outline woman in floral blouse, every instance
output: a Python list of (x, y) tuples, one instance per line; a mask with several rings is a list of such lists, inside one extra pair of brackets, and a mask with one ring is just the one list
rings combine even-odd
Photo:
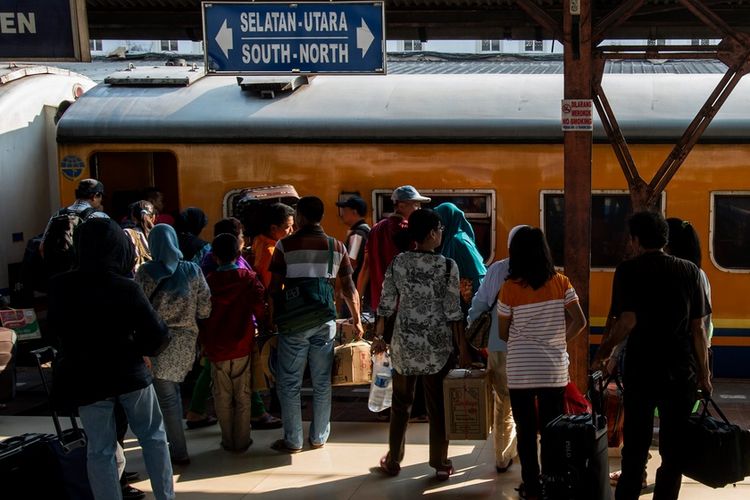
[(180, 392), (180, 384), (193, 365), (198, 334), (197, 319), (208, 318), (211, 308), (210, 291), (198, 264), (182, 260), (175, 229), (165, 224), (157, 224), (150, 232), (148, 241), (153, 259), (140, 267), (135, 277), (136, 282), (140, 284), (155, 309), (169, 328), (172, 338), (166, 349), (157, 357), (151, 358), (154, 386), (163, 415), (172, 461), (175, 465), (185, 465), (190, 462), (186, 445), (182, 420), (183, 415)]
[(380, 468), (389, 475), (398, 475), (404, 454), (405, 436), (416, 383), (420, 377), (423, 382), (430, 424), (429, 441), (429, 463), (435, 469), (438, 480), (446, 480), (454, 471), (447, 457), (448, 447), (443, 409), (443, 379), (452, 367), (453, 339), (459, 344), (462, 366), (470, 363), (467, 343), (463, 334), (463, 316), (460, 305), (458, 268), (454, 261), (434, 252), (441, 242), (443, 227), (440, 217), (432, 210), (418, 210), (409, 217), (408, 235), (416, 245), (416, 250), (405, 252), (396, 256), (386, 271), (381, 298), (378, 309), (377, 338), (373, 345), (373, 352), (385, 351), (385, 342), (382, 337), (385, 329), (385, 318), (397, 314), (391, 344), (391, 359), (393, 370), (393, 391), (389, 438), (389, 453), (380, 460)]

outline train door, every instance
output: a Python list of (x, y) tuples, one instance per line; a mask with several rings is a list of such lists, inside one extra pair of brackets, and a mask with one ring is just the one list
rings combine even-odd
[(128, 216), (127, 208), (130, 203), (142, 199), (144, 190), (150, 187), (156, 187), (163, 195), (164, 204), (163, 213), (174, 214), (180, 211), (178, 167), (175, 155), (169, 152), (99, 152), (92, 155), (90, 162), (92, 175), (105, 184), (105, 194), (103, 200), (105, 211), (118, 222)]

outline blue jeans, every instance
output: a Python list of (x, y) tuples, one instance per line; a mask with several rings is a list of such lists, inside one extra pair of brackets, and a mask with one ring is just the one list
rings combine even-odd
[(189, 458), (183, 426), (183, 410), (179, 383), (161, 379), (155, 378), (153, 382), (154, 389), (156, 393), (163, 417), (171, 458), (181, 460)]
[[(130, 426), (141, 446), (147, 471), (149, 475), (155, 498), (159, 500), (171, 500), (175, 498), (172, 475), (172, 469), (162, 417), (153, 387), (150, 385), (143, 389), (120, 395), (118, 398), (125, 411)], [(115, 460), (115, 452), (117, 441), (114, 413), (114, 397), (88, 405), (79, 407), (79, 415), (88, 438), (87, 457), (88, 476), (94, 496), (98, 500), (122, 500), (122, 493)]]
[(310, 426), (309, 439), (314, 445), (323, 444), (327, 441), (330, 431), (331, 395), (331, 373), (333, 361), (333, 341), (336, 329), (334, 321), (330, 321), (318, 327), (298, 333), (292, 334), (281, 332), (278, 339), (278, 360), (277, 389), (280, 402), (285, 441), (288, 447), (298, 449), (303, 447), (303, 435), (301, 415), (301, 401), (300, 396), (302, 381), (306, 364), (309, 364), (313, 388), (313, 418)]

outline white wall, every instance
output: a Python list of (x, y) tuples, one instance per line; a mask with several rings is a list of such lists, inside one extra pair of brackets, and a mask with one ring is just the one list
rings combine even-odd
[[(9, 287), (7, 264), (21, 261), (27, 241), (43, 230), (51, 213), (59, 207), (59, 193), (57, 189), (57, 160), (56, 149), (53, 144), (55, 139), (54, 111), (62, 100), (74, 100), (73, 89), (75, 84), (79, 84), (87, 91), (95, 83), (84, 76), (73, 73), (68, 75), (46, 74), (25, 77), (0, 86), (0, 209), (0, 290)], [(13, 242), (13, 233), (23, 233), (23, 241)], [(56, 175), (51, 179), (50, 172)]]

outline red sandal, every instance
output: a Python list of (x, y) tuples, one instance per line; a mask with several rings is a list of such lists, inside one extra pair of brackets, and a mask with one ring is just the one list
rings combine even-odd
[(390, 476), (397, 476), (400, 472), (400, 465), (395, 463), (395, 466), (388, 464), (388, 455), (384, 455), (380, 460), (379, 465), (381, 471)]

